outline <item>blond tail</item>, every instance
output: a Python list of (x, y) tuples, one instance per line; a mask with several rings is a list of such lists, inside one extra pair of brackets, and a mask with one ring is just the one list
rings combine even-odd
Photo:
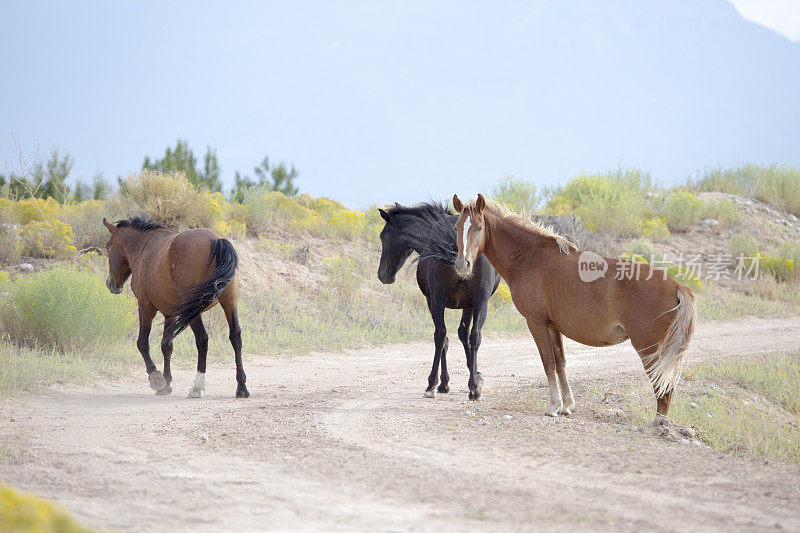
[(644, 358), (645, 365), (649, 370), (649, 374), (657, 397), (659, 398), (673, 389), (681, 377), (683, 366), (683, 354), (688, 346), (694, 331), (697, 318), (695, 298), (691, 290), (679, 284), (677, 291), (678, 304), (676, 308), (677, 312), (657, 350)]

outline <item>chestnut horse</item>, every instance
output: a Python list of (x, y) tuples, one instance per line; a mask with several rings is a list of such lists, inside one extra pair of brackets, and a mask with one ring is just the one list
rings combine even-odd
[[(629, 338), (640, 356), (655, 393), (658, 415), (667, 416), (673, 391), (681, 375), (683, 356), (694, 330), (696, 319), (695, 299), (691, 290), (647, 265), (637, 265), (638, 275), (615, 275), (628, 270), (629, 263), (605, 258), (589, 252), (580, 253), (575, 246), (553, 232), (478, 195), (477, 201), (465, 205), (454, 195), (453, 203), (460, 216), (456, 224), (458, 255), (455, 267), (460, 276), (468, 277), (478, 255), (483, 254), (508, 284), (514, 304), (526, 320), (541, 356), (550, 391), (550, 399), (546, 415), (570, 414), (574, 406), (574, 398), (566, 375), (562, 334), (580, 343), (592, 346), (607, 346), (621, 343)], [(596, 267), (592, 270), (583, 267), (590, 262)]]
[[(210, 229), (193, 229), (178, 233), (145, 217), (135, 217), (112, 224), (103, 218), (103, 223), (112, 235), (106, 246), (109, 260), (109, 274), (106, 285), (112, 293), (119, 294), (126, 280), (131, 276), (131, 288), (138, 301), (139, 331), (137, 346), (143, 358), (151, 387), (159, 395), (168, 395), (172, 392), (170, 363), (174, 337), (189, 325), (194, 333), (198, 352), (197, 375), (188, 396), (199, 399), (205, 389), (205, 378), (208, 337), (200, 314), (219, 302), (226, 316), (235, 357), (237, 386), (236, 397), (243, 398), (249, 397), (241, 353), (241, 331), (237, 314), (238, 286), (237, 269), (238, 257), (231, 243), (218, 232)], [(149, 338), (153, 319), (159, 310), (164, 315), (164, 330), (161, 346), (164, 362), (163, 374), (158, 371), (149, 354)]]

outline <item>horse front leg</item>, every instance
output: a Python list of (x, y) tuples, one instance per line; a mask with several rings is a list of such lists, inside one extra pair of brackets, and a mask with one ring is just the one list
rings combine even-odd
[(472, 368), (472, 354), (470, 349), (469, 340), (470, 327), (473, 312), (472, 308), (466, 308), (462, 310), (462, 316), (458, 330), (458, 336), (465, 350), (466, 362), (468, 370)]
[(470, 400), (479, 400), (482, 391), (483, 379), (478, 369), (477, 353), (481, 342), (481, 331), (486, 319), (487, 311), (487, 300), (485, 299), (477, 303), (473, 308), (473, 324), (469, 339), (470, 361), (470, 375), (468, 383)]
[(574, 397), (566, 373), (566, 364), (563, 346), (563, 337), (561, 333), (553, 327), (549, 327), (550, 335), (554, 350), (556, 370), (559, 381), (563, 406), (558, 412), (561, 414), (570, 415), (575, 405)]
[(166, 382), (161, 372), (159, 372), (150, 355), (149, 344), (149, 338), (151, 330), (153, 318), (155, 317), (156, 311), (154, 308), (139, 304), (139, 333), (137, 341), (137, 347), (141, 354), (149, 377), (150, 387), (154, 390), (158, 391), (162, 389), (166, 386)]
[[(429, 302), (429, 308), (435, 328), (434, 335), (435, 352), (431, 372), (428, 379), (428, 386), (424, 394), (424, 398), (435, 398), (436, 392), (434, 389), (438, 383), (439, 366), (442, 356), (446, 357), (446, 353), (448, 346), (447, 331), (444, 316), (445, 307), (444, 302), (432, 298)], [(443, 383), (445, 388), (439, 388), (440, 392), (446, 392), (450, 390), (446, 383)], [(446, 374), (442, 377), (449, 379)]]
[(541, 321), (533, 319), (527, 319), (529, 329), (534, 339), (540, 354), (547, 379), (550, 392), (550, 398), (548, 407), (545, 413), (548, 416), (557, 417), (559, 412), (563, 407), (563, 402), (560, 393), (558, 383), (556, 377), (556, 368), (554, 348), (551, 339), (547, 321)]

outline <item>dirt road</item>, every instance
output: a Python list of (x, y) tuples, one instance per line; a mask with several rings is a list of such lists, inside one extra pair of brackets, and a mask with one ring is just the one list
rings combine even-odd
[[(303, 529), (397, 531), (574, 529), (578, 528), (683, 530), (800, 528), (800, 468), (771, 461), (743, 458), (655, 438), (645, 428), (633, 428), (591, 403), (599, 391), (629, 380), (645, 378), (631, 345), (598, 349), (566, 344), (567, 362), (578, 404), (572, 417), (544, 418), (544, 373), (532, 340), (526, 338), (485, 340), (479, 358), (485, 382), (483, 402), (468, 402), (463, 351), (450, 334), (451, 393), (432, 400), (421, 397), (431, 361), (432, 344), (419, 343), (290, 358), (255, 358), (246, 364), (252, 398), (236, 401), (233, 365), (209, 367), (207, 396), (197, 401), (185, 398), (195, 373), (189, 370), (176, 372), (173, 397), (153, 397), (143, 372), (125, 381), (58, 390), (23, 401), (0, 400), (0, 442), (13, 443), (15, 451), (0, 464), (0, 480), (57, 500), (88, 525), (122, 531), (243, 531)], [(800, 348), (800, 318), (701, 324), (690, 357), (694, 359)]]

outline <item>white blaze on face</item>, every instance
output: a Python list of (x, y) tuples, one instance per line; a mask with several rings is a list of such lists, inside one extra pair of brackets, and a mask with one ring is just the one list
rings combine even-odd
[(466, 259), (466, 255), (467, 241), (468, 231), (471, 225), (471, 220), (469, 216), (467, 216), (464, 222), (463, 226), (462, 247), (461, 254), (461, 258)]

